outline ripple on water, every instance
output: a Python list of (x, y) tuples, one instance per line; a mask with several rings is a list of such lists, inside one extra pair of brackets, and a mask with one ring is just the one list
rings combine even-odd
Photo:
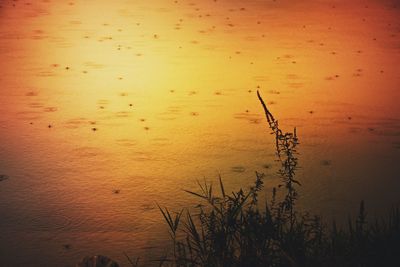
[(132, 147), (137, 145), (137, 141), (133, 139), (117, 139), (116, 142), (118, 145), (126, 147)]
[(100, 152), (98, 148), (85, 146), (84, 147), (80, 147), (73, 150), (73, 153), (78, 157), (96, 157)]
[(393, 146), (395, 149), (399, 149), (400, 151), (400, 142), (395, 142), (394, 141)]
[(57, 107), (46, 107), (42, 110), (45, 112), (56, 112), (58, 110)]
[(231, 167), (231, 169), (232, 171), (237, 173), (241, 173), (245, 172), (246, 168), (245, 170), (245, 167), (241, 166), (235, 166)]
[(18, 119), (21, 120), (39, 120), (41, 117), (41, 112), (37, 111), (23, 111), (16, 113)]
[(24, 223), (22, 223), (26, 226), (24, 228), (31, 231), (42, 232), (47, 231), (51, 232), (52, 231), (58, 231), (69, 228), (72, 224), (72, 218), (69, 217), (61, 214), (57, 214), (53, 212), (52, 214), (41, 214), (37, 216), (24, 219)]
[(245, 111), (247, 112), (239, 113), (234, 114), (234, 118), (236, 119), (245, 120), (249, 122), (250, 123), (257, 124), (261, 123), (262, 119), (262, 118), (259, 114), (251, 113), (247, 110)]
[(332, 164), (331, 160), (323, 160), (319, 163), (323, 166), (330, 166)]
[(130, 117), (131, 113), (126, 111), (120, 111), (115, 113), (115, 117), (122, 118)]
[(44, 104), (40, 102), (32, 102), (28, 104), (28, 107), (31, 108), (44, 108)]
[(25, 96), (38, 96), (38, 92), (32, 91), (30, 91), (26, 93)]
[(83, 125), (87, 125), (89, 123), (88, 119), (84, 118), (74, 118), (67, 121), (66, 120), (65, 127), (71, 129), (76, 129)]
[(9, 179), (9, 176), (8, 175), (0, 174), (0, 182), (5, 180)]
[(256, 81), (262, 82), (264, 81), (268, 81), (270, 80), (268, 76), (264, 76), (261, 75), (257, 76), (253, 76), (253, 80)]

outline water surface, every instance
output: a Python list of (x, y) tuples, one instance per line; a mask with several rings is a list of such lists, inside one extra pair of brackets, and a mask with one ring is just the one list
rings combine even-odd
[(85, 255), (104, 254), (127, 264), (122, 252), (141, 257), (144, 264), (165, 252), (167, 232), (155, 202), (175, 210), (192, 205), (197, 201), (181, 189), (195, 190), (195, 181), (204, 177), (213, 182), (220, 173), (229, 191), (248, 186), (255, 179), (254, 171), (266, 172), (266, 193), (279, 183), (273, 138), (270, 134), (255, 93), (259, 89), (283, 129), (291, 130), (297, 125), (300, 142), (298, 179), (302, 182), (300, 207), (317, 213), (342, 218), (355, 211), (360, 200), (364, 199), (371, 215), (383, 213), (391, 205), (399, 203), (400, 109), (398, 105), (400, 77), (398, 64), (400, 60), (400, 7), (398, 1), (269, 1), (195, 0), (123, 1), (18, 1), (0, 2), (0, 174), (9, 179), (0, 180), (0, 258), (2, 266), (71, 266)]

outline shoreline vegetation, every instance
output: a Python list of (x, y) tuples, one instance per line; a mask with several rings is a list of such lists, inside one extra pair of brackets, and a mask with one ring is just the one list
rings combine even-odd
[[(154, 266), (183, 267), (318, 267), (322, 266), (331, 267), (400, 266), (400, 212), (398, 207), (393, 207), (387, 216), (372, 220), (366, 214), (364, 202), (362, 200), (356, 219), (349, 219), (346, 227), (338, 227), (335, 220), (328, 224), (318, 216), (299, 211), (295, 205), (298, 197), (297, 188), (302, 185), (294, 178), (298, 162), (296, 147), (299, 145), (295, 127), (292, 133), (282, 131), (257, 90), (258, 98), (264, 110), (269, 128), (276, 141), (276, 154), (281, 166), (278, 172), (282, 182), (272, 189), (270, 200), (260, 203), (259, 194), (263, 187), (264, 174), (256, 172), (254, 184), (247, 190), (241, 189), (228, 195), (225, 189), (221, 176), (216, 190), (209, 182), (198, 182), (199, 192), (185, 191), (198, 198), (200, 202), (196, 207), (195, 212), (184, 209), (178, 212), (173, 212), (157, 204), (168, 228), (171, 241), (170, 253), (153, 262)], [(132, 267), (149, 266), (141, 263), (139, 258), (131, 258), (124, 254)], [(82, 266), (101, 266), (99, 265), (78, 265)]]
[[(193, 213), (185, 209), (173, 214), (166, 208), (159, 207), (168, 227), (172, 243), (172, 252), (161, 260), (159, 266), (194, 267), (231, 267), (286, 266), (291, 267), (308, 266), (400, 266), (400, 213), (398, 207), (393, 207), (387, 217), (370, 221), (366, 214), (364, 202), (361, 201), (358, 215), (354, 220), (349, 219), (347, 227), (338, 227), (334, 221), (329, 224), (324, 223), (320, 217), (296, 210), (297, 188), (301, 183), (294, 178), (298, 162), (296, 147), (299, 143), (295, 127), (292, 133), (282, 131), (277, 121), (267, 107), (259, 92), (257, 91), (258, 98), (264, 110), (268, 125), (276, 141), (276, 154), (281, 164), (278, 174), (281, 178), (281, 184), (272, 190), (270, 200), (260, 205), (258, 195), (263, 188), (264, 174), (256, 172), (255, 183), (247, 190), (241, 190), (227, 194), (220, 176), (218, 194), (211, 183), (198, 183), (200, 192), (185, 191), (200, 199), (197, 212)], [(137, 262), (131, 266), (139, 266)]]

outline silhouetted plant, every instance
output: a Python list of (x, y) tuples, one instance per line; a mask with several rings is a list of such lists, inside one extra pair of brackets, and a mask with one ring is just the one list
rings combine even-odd
[[(363, 200), (361, 204), (358, 216), (353, 223), (349, 218), (348, 229), (338, 228), (334, 221), (330, 228), (323, 224), (320, 217), (296, 211), (295, 206), (298, 195), (295, 187), (301, 184), (294, 178), (297, 166), (296, 147), (299, 144), (295, 128), (293, 133), (284, 133), (279, 127), (278, 122), (268, 109), (258, 91), (258, 97), (264, 109), (269, 127), (275, 136), (277, 157), (281, 163), (279, 174), (282, 179), (282, 184), (272, 190), (271, 198), (261, 211), (257, 194), (262, 190), (264, 174), (256, 172), (255, 184), (247, 190), (241, 189), (230, 194), (226, 193), (221, 177), (219, 177), (219, 195), (213, 191), (213, 184), (205, 182), (198, 182), (200, 192), (186, 191), (202, 200), (195, 215), (187, 210), (172, 215), (168, 209), (159, 207), (162, 214), (168, 225), (173, 247), (173, 254), (161, 261), (160, 266), (194, 267), (206, 267), (311, 266), (396, 266), (400, 249), (400, 214), (398, 208), (394, 208), (386, 219), (368, 224)], [(284, 198), (277, 198), (278, 188), (283, 188)]]

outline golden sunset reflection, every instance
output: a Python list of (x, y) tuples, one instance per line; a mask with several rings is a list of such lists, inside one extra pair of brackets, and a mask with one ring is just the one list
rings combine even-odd
[[(301, 142), (299, 179), (301, 184), (301, 207), (344, 217), (358, 205), (360, 199), (365, 199), (373, 212), (379, 213), (382, 204), (399, 203), (397, 164), (399, 160), (400, 142), (399, 74), (400, 46), (399, 4), (395, 1), (265, 1), (207, 0), (109, 1), (8, 0), (0, 2), (0, 173), (11, 177), (0, 183), (0, 256), (7, 266), (45, 266), (43, 261), (72, 265), (85, 255), (102, 253), (124, 262), (123, 250), (148, 260), (163, 249), (167, 234), (156, 202), (176, 210), (195, 203), (182, 189), (194, 190), (196, 179), (214, 180), (221, 174), (229, 191), (251, 183), (255, 171), (266, 172), (266, 193), (277, 184), (274, 140), (270, 135), (255, 91), (260, 92), (284, 129), (297, 128)], [(71, 249), (65, 249), (64, 244), (71, 244)]]

